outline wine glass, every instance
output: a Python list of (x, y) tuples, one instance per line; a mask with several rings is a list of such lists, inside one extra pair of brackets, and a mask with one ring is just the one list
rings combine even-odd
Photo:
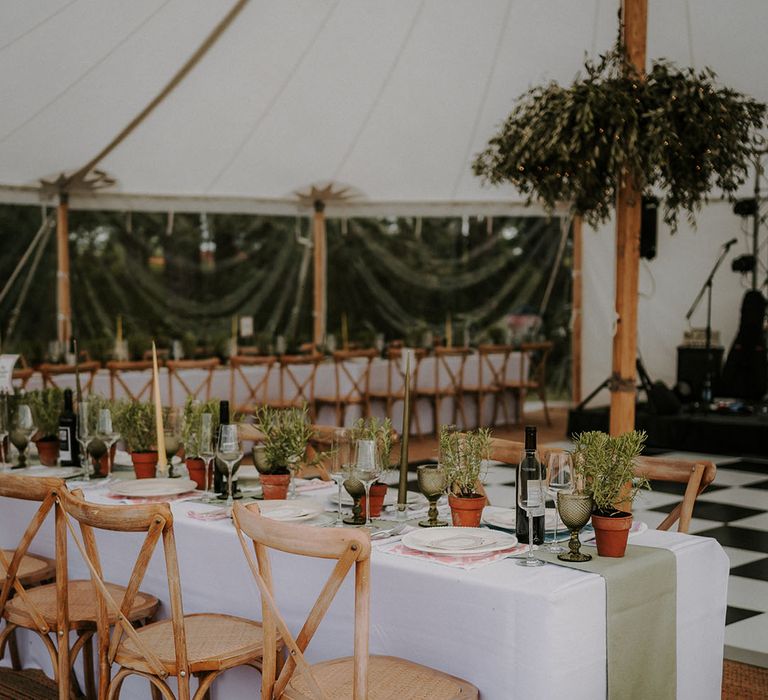
[(381, 457), (377, 444), (375, 440), (357, 440), (355, 447), (356, 456), (353, 469), (353, 476), (364, 484), (366, 496), (366, 526), (371, 528), (372, 524), (370, 514), (370, 487), (378, 478), (381, 474), (383, 469)]
[(233, 469), (235, 464), (242, 459), (243, 455), (242, 447), (238, 435), (238, 426), (235, 424), (226, 424), (220, 426), (216, 457), (223, 462), (227, 470), (227, 495), (226, 506), (231, 507), (234, 501), (233, 496)]
[(212, 490), (213, 473), (212, 462), (215, 456), (213, 432), (213, 415), (207, 412), (200, 415), (200, 423), (198, 433), (198, 457), (204, 461), (205, 465), (205, 493), (203, 497), (205, 501), (215, 501), (216, 495)]
[(518, 565), (532, 567), (545, 565), (544, 561), (535, 557), (533, 551), (533, 517), (545, 516), (545, 508), (544, 485), (542, 477), (542, 468), (538, 459), (525, 459), (520, 463), (519, 474), (516, 487), (518, 505), (526, 512), (528, 520), (528, 547), (527, 556), (517, 561)]
[(17, 407), (12, 426), (15, 439), (14, 441), (19, 451), (19, 465), (26, 464), (26, 454), (30, 440), (37, 430), (34, 419), (31, 407), (27, 404), (21, 403)]
[(8, 398), (7, 393), (3, 392), (0, 395), (0, 471), (4, 471), (8, 468), (7, 453), (7, 440), (9, 436), (10, 429), (8, 417)]
[(116, 443), (120, 436), (113, 428), (112, 415), (109, 408), (103, 408), (99, 410), (96, 429), (96, 438), (100, 439), (106, 446), (107, 462), (107, 476), (111, 476), (112, 466), (112, 446)]
[(342, 490), (343, 482), (348, 478), (350, 471), (352, 445), (350, 431), (342, 428), (334, 431), (332, 441), (332, 448), (331, 463), (328, 473), (331, 478), (338, 486), (338, 510), (336, 523), (336, 527), (343, 527), (342, 508)]
[(558, 533), (560, 516), (558, 506), (557, 493), (572, 493), (574, 489), (573, 476), (573, 465), (571, 455), (565, 452), (554, 452), (549, 455), (546, 479), (546, 489), (555, 502), (555, 524), (554, 539), (547, 547), (549, 551), (556, 553), (564, 552), (566, 548), (558, 542)]
[(93, 431), (93, 417), (92, 412), (95, 407), (90, 400), (83, 400), (78, 403), (77, 439), (81, 447), (83, 475), (83, 479), (87, 481), (90, 480), (90, 475), (91, 467), (89, 455), (89, 447), (96, 437)]
[(446, 527), (448, 523), (438, 519), (438, 513), (437, 502), (447, 488), (447, 478), (445, 468), (439, 464), (428, 464), (417, 467), (417, 478), (419, 489), (424, 496), (428, 499), (429, 505), (428, 518), (419, 522), (419, 526), (424, 527)]

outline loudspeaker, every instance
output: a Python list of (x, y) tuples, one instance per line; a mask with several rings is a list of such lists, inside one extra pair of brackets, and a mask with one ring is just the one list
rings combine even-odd
[[(707, 348), (678, 346), (677, 351), (677, 384), (679, 393), (684, 393), (688, 400), (697, 401), (701, 399), (707, 373)], [(724, 353), (724, 347), (712, 347), (712, 387), (714, 392), (718, 394), (718, 389)], [(687, 392), (680, 391), (687, 386)]]
[(655, 259), (657, 252), (657, 221), (658, 199), (652, 196), (643, 196), (642, 200), (641, 215), (640, 248), (640, 257), (650, 260)]

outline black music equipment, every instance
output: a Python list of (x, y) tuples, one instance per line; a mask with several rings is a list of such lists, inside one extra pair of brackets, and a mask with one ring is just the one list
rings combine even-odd
[(738, 199), (734, 204), (733, 209), (734, 214), (738, 216), (745, 217), (754, 216), (758, 210), (757, 199), (753, 198)]
[[(685, 402), (701, 401), (707, 374), (708, 350), (704, 347), (694, 347), (678, 346), (677, 351), (677, 374), (675, 390), (678, 396)], [(724, 347), (713, 347), (710, 350), (712, 357), (712, 384), (718, 394), (723, 394), (718, 390), (724, 353)]]
[(743, 273), (754, 271), (756, 264), (756, 257), (753, 255), (743, 255), (733, 259), (731, 265), (732, 271)]
[(639, 357), (636, 362), (637, 371), (643, 388), (646, 394), (651, 411), (657, 415), (675, 415), (680, 413), (682, 406), (680, 401), (673, 391), (662, 381), (652, 382)]
[(658, 198), (651, 196), (646, 196), (642, 197), (641, 218), (640, 243), (640, 257), (650, 260), (655, 259), (657, 252), (657, 232), (658, 210)]
[(766, 300), (758, 290), (751, 290), (745, 293), (742, 303), (739, 330), (729, 352), (722, 374), (720, 386), (724, 396), (755, 400), (761, 399), (768, 388), (768, 356), (764, 326), (766, 311)]

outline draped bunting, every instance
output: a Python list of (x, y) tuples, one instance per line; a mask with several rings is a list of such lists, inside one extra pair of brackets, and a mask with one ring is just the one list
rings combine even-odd
[[(122, 315), (125, 336), (134, 355), (147, 348), (153, 336), (163, 345), (180, 338), (187, 353), (202, 345), (210, 352), (224, 353), (235, 315), (253, 315), (256, 337), (241, 342), (266, 343), (279, 333), (286, 337), (289, 347), (311, 338), (311, 256), (310, 221), (304, 218), (177, 214), (171, 218), (157, 213), (71, 212), (71, 274), (74, 334), (96, 359), (106, 357), (114, 342), (116, 316)], [(462, 221), (458, 219), (360, 219), (328, 221), (328, 330), (340, 339), (341, 316), (347, 315), (351, 338), (370, 343), (376, 333), (417, 343), (427, 329), (440, 336), (450, 313), (457, 343), (466, 329), (474, 341), (490, 338), (489, 333), (509, 313), (538, 311), (557, 257), (561, 229), (558, 219), (531, 217)], [(32, 361), (42, 358), (55, 334), (55, 247), (49, 241), (11, 337), (4, 339), (4, 349), (18, 349)], [(30, 207), (0, 207), (0, 235), (6, 252), (0, 261), (0, 275), (7, 279), (40, 225), (40, 211)], [(567, 336), (570, 313), (570, 247), (557, 269), (544, 332), (559, 341), (553, 358), (556, 365), (568, 356)], [(0, 305), (1, 333), (7, 333), (9, 315), (17, 301), (26, 270)], [(554, 383), (566, 387), (567, 367), (554, 368)]]

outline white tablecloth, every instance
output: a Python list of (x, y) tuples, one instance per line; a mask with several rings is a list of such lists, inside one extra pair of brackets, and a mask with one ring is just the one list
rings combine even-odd
[[(469, 572), (374, 550), (372, 562), (371, 652), (404, 657), (467, 679), (479, 687), (483, 700), (567, 698), (592, 700), (606, 696), (605, 635), (605, 587), (603, 578), (555, 565), (528, 570), (507, 559)], [(635, 543), (668, 547), (677, 558), (677, 697), (681, 700), (719, 700), (729, 560), (715, 539), (649, 530), (636, 538)], [(260, 599), (229, 521), (202, 522), (188, 518), (189, 504), (173, 504), (185, 612), (215, 611), (260, 619)], [(273, 552), (273, 569), (278, 603), (294, 633), (298, 631), (333, 564)], [(353, 625), (353, 581), (346, 580), (308, 651), (312, 661), (351, 654)], [(139, 537), (114, 533), (98, 533), (103, 568), (109, 580), (126, 583), (139, 545)], [(0, 498), (0, 546), (14, 546), (33, 513), (33, 504)], [(214, 685), (213, 698), (232, 700), (257, 697), (259, 681), (253, 669), (237, 669), (223, 675)], [(158, 553), (152, 561), (142, 588), (167, 602), (168, 596), (162, 554)], [(51, 671), (43, 645), (29, 632), (19, 638), (24, 662)], [(53, 556), (53, 532), (49, 521), (31, 549), (46, 556)], [(148, 698), (146, 682), (134, 680), (124, 686), (122, 698)], [(69, 556), (73, 575), (85, 578), (87, 572), (76, 551)]]

